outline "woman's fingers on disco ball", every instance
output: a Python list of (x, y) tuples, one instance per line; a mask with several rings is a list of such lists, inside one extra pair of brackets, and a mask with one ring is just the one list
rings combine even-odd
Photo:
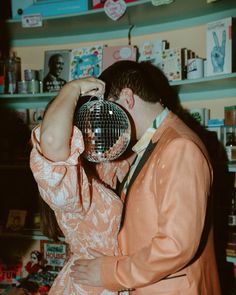
[(96, 78), (92, 77), (86, 77), (88, 78), (83, 78), (79, 80), (81, 91), (81, 95), (95, 95), (100, 96), (104, 94), (105, 90), (105, 83), (102, 81)]

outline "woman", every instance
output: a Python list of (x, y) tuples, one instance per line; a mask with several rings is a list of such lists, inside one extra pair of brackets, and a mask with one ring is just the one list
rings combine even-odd
[[(74, 294), (85, 295), (89, 294), (98, 295), (118, 294), (107, 290), (75, 284), (70, 276), (70, 267), (77, 258), (92, 258), (87, 249), (91, 248), (108, 255), (117, 255), (117, 239), (122, 209), (122, 203), (112, 189), (116, 187), (116, 174), (123, 178), (129, 168), (129, 164), (127, 160), (119, 164), (103, 164), (96, 166), (96, 172), (99, 176), (100, 181), (95, 176), (91, 177), (87, 171), (80, 156), (84, 150), (83, 139), (80, 131), (73, 124), (74, 113), (79, 99), (83, 99), (82, 95), (102, 95), (105, 90), (105, 84), (99, 80), (91, 77), (69, 82), (63, 87), (58, 95), (50, 104), (40, 126), (33, 130), (32, 135), (33, 148), (31, 154), (30, 163), (33, 174), (38, 186), (41, 197), (54, 211), (59, 228), (63, 233), (72, 253), (71, 257), (57, 277), (49, 293), (55, 295), (64, 294), (62, 295)], [(103, 183), (104, 178), (109, 179), (109, 183)]]

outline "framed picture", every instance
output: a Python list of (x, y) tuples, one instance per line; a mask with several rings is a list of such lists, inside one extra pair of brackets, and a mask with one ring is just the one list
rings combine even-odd
[(10, 231), (19, 231), (23, 229), (25, 224), (26, 214), (27, 216), (27, 211), (25, 210), (9, 210), (8, 218), (7, 220), (6, 229)]
[(70, 255), (69, 248), (67, 244), (63, 242), (57, 242), (45, 240), (41, 240), (40, 243), (40, 251), (42, 254), (47, 267), (50, 269), (50, 272), (57, 274), (62, 268), (67, 261)]
[(67, 49), (63, 50), (46, 50), (44, 54), (44, 71), (43, 88), (43, 92), (57, 92), (65, 85), (69, 78), (69, 74), (70, 58), (71, 50)]

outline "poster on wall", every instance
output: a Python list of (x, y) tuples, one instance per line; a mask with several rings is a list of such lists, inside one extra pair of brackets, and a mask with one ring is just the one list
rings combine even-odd
[(207, 55), (207, 76), (222, 74), (232, 73), (235, 69), (235, 53), (236, 49), (235, 42), (235, 20), (231, 17), (219, 20), (207, 24), (206, 39), (207, 49), (206, 47)]
[(26, 210), (9, 210), (8, 218), (7, 221), (6, 228), (8, 231), (12, 231), (17, 232), (15, 231), (20, 231), (24, 228), (27, 212)]
[(69, 67), (71, 50), (67, 49), (65, 50), (46, 50), (44, 54), (44, 71), (43, 88), (43, 92), (58, 92), (62, 87), (64, 85), (68, 82), (69, 78)]

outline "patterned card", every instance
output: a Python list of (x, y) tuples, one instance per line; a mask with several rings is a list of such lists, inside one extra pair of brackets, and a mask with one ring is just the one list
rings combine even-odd
[(175, 48), (171, 49), (163, 50), (162, 55), (162, 69), (169, 81), (180, 80), (184, 79), (183, 78), (183, 66), (184, 68), (183, 61), (183, 49), (181, 48)]
[(69, 80), (74, 80), (83, 77), (92, 76), (97, 77), (100, 75), (102, 68), (102, 57), (104, 45), (94, 45), (94, 46), (77, 48), (72, 50), (71, 54), (70, 69), (70, 76)]
[(116, 62), (120, 60), (131, 60), (136, 61), (137, 55), (137, 48), (133, 46), (129, 45), (123, 46), (112, 46), (104, 47), (103, 54), (103, 59), (102, 66), (103, 70), (104, 70), (111, 65)]

